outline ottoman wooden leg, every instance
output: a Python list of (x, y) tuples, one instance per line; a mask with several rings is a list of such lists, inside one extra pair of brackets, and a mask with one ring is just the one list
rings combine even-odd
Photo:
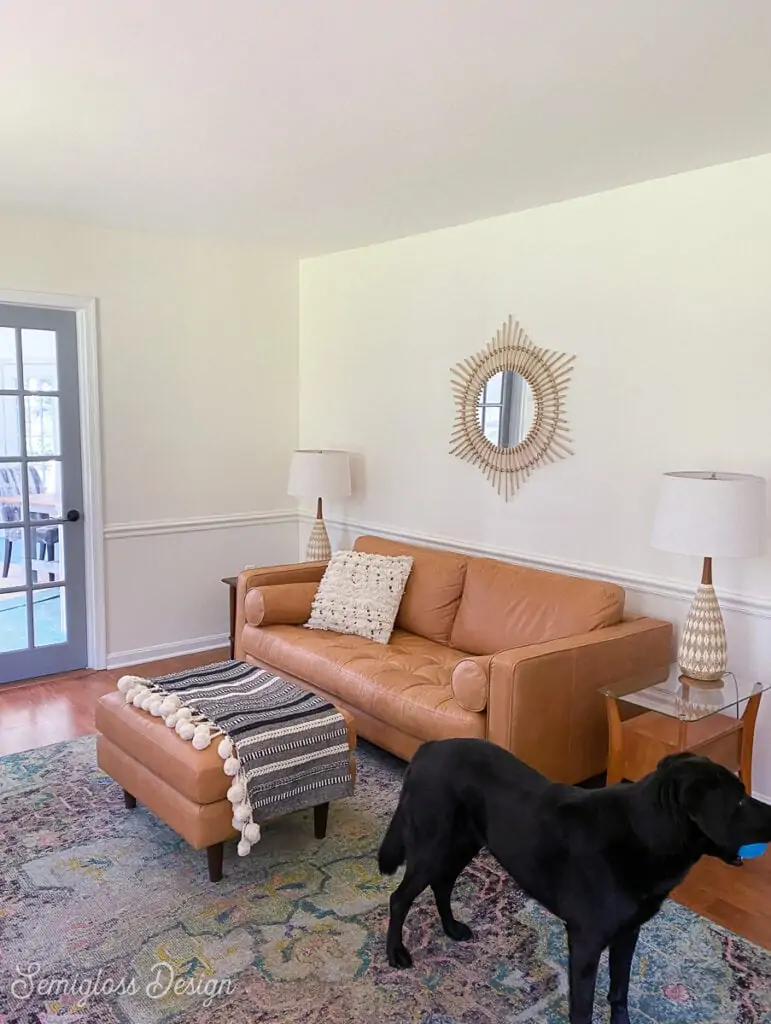
[(132, 794), (125, 790), (123, 791), (124, 797), (124, 804), (127, 809), (132, 809), (136, 808), (137, 804), (137, 800)]
[(207, 847), (207, 857), (209, 878), (211, 882), (218, 882), (222, 880), (223, 874), (223, 866), (224, 842), (221, 842)]
[(319, 839), (323, 839), (326, 834), (329, 810), (329, 802), (314, 806), (314, 830), (315, 838)]

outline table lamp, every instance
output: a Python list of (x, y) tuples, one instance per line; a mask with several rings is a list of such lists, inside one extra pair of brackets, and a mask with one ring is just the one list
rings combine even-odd
[(351, 494), (350, 457), (348, 452), (331, 450), (298, 450), (293, 453), (289, 477), (288, 494), (295, 497), (311, 497), (317, 499), (316, 519), (308, 541), (306, 556), (307, 561), (328, 560), (332, 554), (330, 542), (323, 520), (323, 498), (342, 499)]
[(712, 557), (751, 557), (763, 553), (766, 536), (766, 480), (759, 476), (713, 472), (672, 472), (663, 475), (653, 528), (652, 545), (659, 549), (703, 558), (702, 579), (692, 603), (683, 629), (678, 658), (683, 678), (707, 682), (721, 681), (727, 669), (727, 650), (724, 623), (712, 582)]

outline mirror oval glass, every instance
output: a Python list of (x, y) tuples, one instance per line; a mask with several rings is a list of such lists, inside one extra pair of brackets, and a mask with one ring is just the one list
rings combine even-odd
[(493, 444), (502, 448), (514, 447), (525, 439), (532, 427), (535, 415), (535, 400), (532, 388), (523, 376), (513, 371), (501, 371), (490, 378), (479, 393), (477, 404), (477, 415), (480, 428), (485, 438)]

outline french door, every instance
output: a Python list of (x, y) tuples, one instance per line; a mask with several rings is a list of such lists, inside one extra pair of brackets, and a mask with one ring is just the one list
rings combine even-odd
[(82, 668), (87, 664), (85, 573), (76, 322), (73, 312), (0, 303), (0, 683)]

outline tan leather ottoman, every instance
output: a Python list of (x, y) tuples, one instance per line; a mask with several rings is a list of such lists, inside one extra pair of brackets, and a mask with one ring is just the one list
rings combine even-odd
[[(138, 799), (196, 849), (207, 849), (209, 878), (216, 882), (222, 878), (224, 842), (239, 835), (232, 827), (233, 809), (225, 794), (233, 781), (223, 772), (223, 762), (217, 751), (216, 742), (201, 752), (181, 738), (161, 720), (125, 702), (123, 694), (116, 691), (105, 695), (98, 701), (95, 718), (99, 735), (97, 741), (97, 760), (99, 767), (123, 788), (126, 808), (134, 808)], [(314, 827), (316, 838), (323, 838), (326, 832), (329, 804), (314, 807)], [(351, 768), (355, 779), (355, 757), (356, 735), (353, 716), (339, 708), (346, 721), (351, 757)]]

